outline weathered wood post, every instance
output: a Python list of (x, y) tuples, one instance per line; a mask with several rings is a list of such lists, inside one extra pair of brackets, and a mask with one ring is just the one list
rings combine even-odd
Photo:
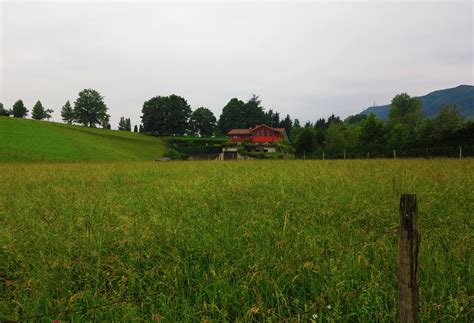
[(303, 151), (303, 158), (305, 161), (305, 151)]
[(400, 201), (400, 215), (399, 238), (398, 273), (398, 321), (405, 323), (418, 322), (419, 297), (418, 288), (419, 283), (418, 270), (418, 261), (420, 237), (418, 230), (417, 221), (418, 213), (416, 195), (412, 194), (402, 194)]
[(343, 150), (343, 155), (344, 161), (346, 158), (346, 152), (347, 151)]
[(459, 159), (462, 159), (462, 148), (463, 147), (459, 146)]
[(322, 154), (322, 160), (325, 160), (325, 154), (323, 149)]
[(393, 153), (393, 158), (396, 159), (396, 151), (394, 148)]

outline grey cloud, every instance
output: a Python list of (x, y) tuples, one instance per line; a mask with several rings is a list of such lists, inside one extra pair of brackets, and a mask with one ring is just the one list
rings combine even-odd
[(414, 95), (422, 95), (433, 90), (473, 83), (473, 55), (472, 2), (450, 3), (198, 3), (112, 2), (52, 3), (2, 2), (1, 30), (0, 99), (7, 107), (21, 97), (30, 108), (38, 98), (48, 107), (56, 110), (54, 117), (59, 120), (59, 110), (67, 99), (74, 100), (81, 88), (95, 88), (104, 95), (112, 116), (112, 125), (116, 126), (120, 116), (131, 117), (134, 124), (138, 122), (143, 102), (153, 96), (175, 93), (184, 96), (194, 109), (206, 105), (218, 115), (231, 97), (245, 99), (258, 92), (266, 107), (276, 109), (283, 115), (288, 113), (304, 122), (334, 113), (344, 117), (358, 112), (375, 101), (379, 104), (388, 103), (396, 92), (405, 91)]

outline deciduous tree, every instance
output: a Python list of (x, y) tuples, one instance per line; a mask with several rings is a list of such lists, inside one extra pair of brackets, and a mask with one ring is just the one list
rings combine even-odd
[(182, 135), (186, 133), (189, 127), (189, 118), (191, 114), (191, 108), (185, 99), (176, 95), (172, 95), (168, 97), (158, 96), (145, 102), (142, 109), (142, 120), (144, 132), (159, 135)]
[(190, 118), (190, 129), (193, 134), (197, 134), (201, 136), (210, 136), (213, 134), (216, 127), (216, 118), (211, 110), (204, 107), (200, 107), (193, 112)]
[(80, 92), (74, 104), (74, 115), (75, 121), (85, 126), (94, 127), (98, 124), (102, 125), (108, 121), (109, 116), (107, 113), (107, 107), (104, 102), (104, 98), (96, 90), (90, 89), (85, 89)]

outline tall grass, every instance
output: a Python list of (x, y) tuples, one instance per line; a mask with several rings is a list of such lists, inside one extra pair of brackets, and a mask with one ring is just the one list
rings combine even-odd
[[(417, 193), (419, 204), (419, 224), (422, 236), (420, 255), (420, 318), (425, 321), (442, 320), (473, 321), (472, 238), (474, 199), (474, 160), (360, 160), (356, 161), (270, 161), (71, 164), (0, 164), (0, 320), (20, 319), (39, 314), (63, 311), (41, 319), (90, 320), (209, 320), (237, 320), (393, 321), (396, 317), (397, 283), (396, 275), (398, 208), (400, 193)], [(79, 309), (110, 304), (86, 310)]]

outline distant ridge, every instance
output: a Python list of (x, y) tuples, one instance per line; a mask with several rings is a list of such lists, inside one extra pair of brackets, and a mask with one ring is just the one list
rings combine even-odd
[[(453, 103), (457, 105), (460, 113), (462, 115), (467, 119), (474, 119), (474, 86), (470, 85), (461, 85), (456, 87), (432, 92), (426, 95), (418, 97), (422, 100), (422, 111), (426, 117), (435, 117), (443, 104), (448, 104)], [(373, 107), (368, 107), (359, 114), (368, 114), (373, 112), (379, 119), (387, 119), (390, 108), (390, 104)]]

